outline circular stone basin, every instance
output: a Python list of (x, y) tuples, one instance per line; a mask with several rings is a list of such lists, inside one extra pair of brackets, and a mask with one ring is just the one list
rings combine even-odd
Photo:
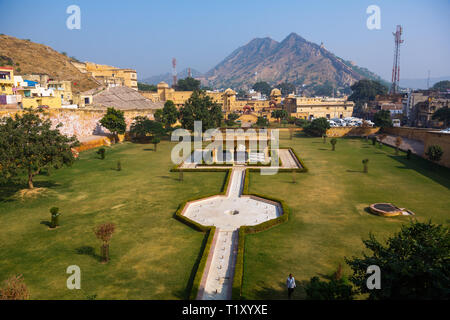
[(226, 209), (225, 214), (231, 215), (235, 215), (239, 214), (239, 211), (237, 210), (227, 210)]
[(375, 214), (382, 216), (387, 216), (389, 217), (401, 215), (414, 215), (411, 211), (396, 207), (396, 206), (390, 203), (378, 203), (370, 205), (370, 211)]

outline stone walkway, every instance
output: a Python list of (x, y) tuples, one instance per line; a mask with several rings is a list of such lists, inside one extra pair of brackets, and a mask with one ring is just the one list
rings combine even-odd
[[(423, 156), (424, 152), (424, 144), (422, 141), (414, 140), (402, 137), (402, 144), (400, 145), (400, 149), (406, 151), (409, 149), (415, 154), (420, 155), (418, 156)], [(395, 143), (397, 136), (393, 136), (389, 135), (383, 140), (383, 144), (384, 143), (391, 146), (395, 148), (396, 147)]]
[(239, 228), (244, 225), (256, 225), (269, 220), (277, 218), (283, 213), (280, 204), (264, 199), (253, 196), (248, 196), (242, 195), (243, 184), (244, 180), (246, 166), (234, 167), (232, 171), (226, 196), (215, 196), (188, 203), (182, 213), (190, 219), (205, 226), (215, 226), (216, 230), (199, 290), (197, 299), (206, 300), (226, 300), (231, 299), (232, 282), (233, 278), (236, 259)]

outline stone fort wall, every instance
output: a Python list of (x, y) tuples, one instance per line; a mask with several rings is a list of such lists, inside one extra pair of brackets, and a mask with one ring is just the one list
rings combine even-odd
[[(51, 109), (46, 111), (54, 127), (61, 122), (62, 126), (59, 128), (60, 132), (68, 136), (72, 136), (74, 135), (81, 141), (94, 135), (105, 135), (109, 134), (109, 131), (101, 126), (99, 122), (106, 112), (106, 110), (100, 110), (88, 109), (84, 110), (58, 109)], [(124, 114), (128, 129), (136, 116), (146, 116), (154, 120), (153, 111), (151, 110), (125, 110)], [(23, 110), (0, 110), (0, 118), (9, 116), (13, 116), (17, 113), (22, 114)]]

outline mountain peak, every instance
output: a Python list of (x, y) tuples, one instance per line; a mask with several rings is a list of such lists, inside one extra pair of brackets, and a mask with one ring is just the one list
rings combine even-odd
[(320, 46), (305, 39), (293, 31), (282, 41), (278, 42), (268, 37), (262, 38), (255, 38), (245, 45), (237, 49), (220, 63), (205, 75), (210, 85), (219, 88), (232, 87), (230, 88), (250, 87), (257, 81), (265, 81), (274, 85), (283, 82), (289, 82), (298, 85), (309, 85), (313, 86), (326, 83), (330, 83), (338, 88), (346, 88), (356, 81), (366, 77), (371, 78), (379, 78), (369, 71), (360, 72), (362, 69), (350, 65), (326, 50), (322, 50)]

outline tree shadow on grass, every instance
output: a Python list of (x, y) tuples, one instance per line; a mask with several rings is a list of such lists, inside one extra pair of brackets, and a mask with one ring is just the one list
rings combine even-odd
[(44, 220), (39, 223), (46, 226), (49, 228), (51, 227), (51, 222), (49, 221)]
[(99, 261), (101, 261), (101, 256), (95, 253), (95, 249), (93, 247), (89, 246), (83, 246), (76, 249), (75, 250), (76, 253), (80, 255), (85, 255), (90, 256)]
[(147, 148), (143, 149), (143, 151), (155, 151), (155, 149), (153, 148)]
[(407, 170), (414, 170), (419, 173), (429, 178), (447, 188), (450, 188), (450, 169), (433, 163), (416, 155), (412, 155), (410, 161), (403, 156), (397, 155), (390, 155), (388, 156), (397, 161), (403, 165), (396, 168)]
[(346, 170), (346, 172), (353, 173), (364, 173), (364, 171), (362, 170)]

